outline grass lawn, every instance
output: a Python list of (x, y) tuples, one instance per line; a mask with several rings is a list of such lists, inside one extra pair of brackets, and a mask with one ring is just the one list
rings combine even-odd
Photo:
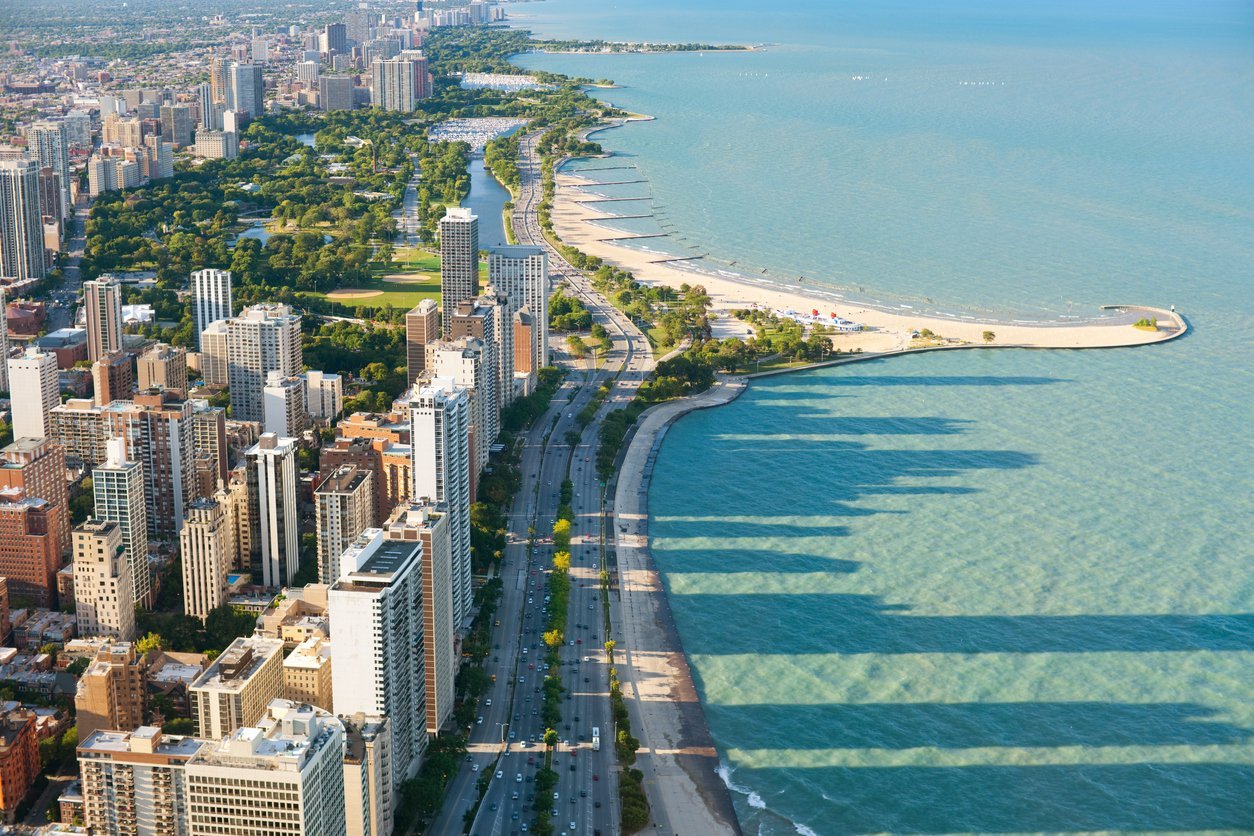
[[(398, 308), (410, 309), (424, 299), (440, 300), (440, 258), (438, 254), (424, 249), (414, 248), (397, 248), (395, 260), (388, 264), (371, 263), (371, 279), (350, 289), (378, 292), (374, 295), (351, 298), (336, 297), (331, 300), (340, 304), (356, 307), (380, 307), (388, 305)], [(486, 284), (487, 274), (487, 262), (481, 262), (479, 269), (481, 284)], [(388, 281), (383, 277), (403, 275), (412, 280), (404, 282)], [(326, 293), (311, 294), (326, 299)]]

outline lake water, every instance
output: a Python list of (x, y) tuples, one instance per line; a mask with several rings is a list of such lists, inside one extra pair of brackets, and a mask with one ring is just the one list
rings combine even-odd
[[(716, 2), (554, 0), (518, 7), (515, 22), (558, 37), (771, 43), (762, 53), (637, 56), (526, 56), (521, 65), (614, 80), (625, 86), (597, 95), (658, 120), (599, 135), (649, 182), (639, 189), (669, 237), (649, 240), (658, 250), (700, 252), (742, 268), (994, 315), (1088, 315), (1105, 303), (1177, 304), (1195, 329), (1185, 340), (1139, 350), (946, 353), (885, 360), (762, 381), (731, 406), (686, 417), (666, 438), (650, 495), (653, 544), (746, 832), (781, 833), (1234, 830), (1254, 828), (1254, 566), (1250, 420), (1254, 386), (1248, 334), (1254, 303), (1248, 279), (1254, 253), (1254, 24), (1247, 3), (980, 3)], [(648, 220), (605, 224), (643, 232)]]
[(505, 202), (510, 201), (510, 194), (483, 165), (482, 158), (472, 158), (469, 163), (471, 186), (467, 199), (462, 202), (463, 206), (472, 209), (479, 218), (479, 241), (481, 249), (489, 247), (507, 244), (504, 231), (503, 210)]

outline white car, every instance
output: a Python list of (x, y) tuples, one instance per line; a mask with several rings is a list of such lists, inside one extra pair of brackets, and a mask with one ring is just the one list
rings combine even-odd
[(473, 772), (477, 773), (481, 767), (477, 764), (472, 764), (472, 772)]
[(496, 778), (501, 779), (499, 778), (503, 778), (503, 771), (499, 770), (496, 773)]

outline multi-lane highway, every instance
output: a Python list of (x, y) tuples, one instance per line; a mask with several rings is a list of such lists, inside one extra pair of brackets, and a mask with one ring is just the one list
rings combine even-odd
[[(572, 834), (618, 833), (619, 815), (604, 640), (599, 574), (603, 557), (603, 489), (594, 466), (600, 421), (609, 410), (625, 407), (654, 364), (644, 335), (611, 305), (544, 239), (535, 212), (542, 198), (541, 169), (534, 149), (538, 136), (528, 135), (520, 145), (521, 190), (514, 219), (517, 241), (547, 249), (552, 280), (575, 292), (612, 337), (614, 348), (595, 363), (564, 358), (571, 371), (548, 411), (524, 437), (521, 461), (522, 485), (511, 512), (508, 543), (502, 570), (504, 587), (487, 668), (496, 677), (471, 730), (468, 760), (450, 785), (445, 806), (430, 833), (461, 833), (465, 813), (475, 805), (478, 781), (486, 772), (491, 780), (470, 832), (487, 836), (528, 832), (537, 814), (551, 817), (555, 832)], [(565, 689), (552, 767), (560, 777), (555, 793), (536, 799), (535, 776), (544, 765), (543, 680), (546, 675), (542, 634), (547, 626), (547, 579), (553, 551), (549, 536), (559, 507), (561, 483), (569, 477), (573, 484), (572, 588), (558, 674)], [(613, 381), (612, 391), (586, 428), (576, 418), (602, 383)], [(592, 728), (600, 729), (601, 750), (592, 749)], [(580, 436), (573, 452), (567, 439), (572, 430)], [(559, 338), (551, 346), (555, 357), (563, 353)], [(529, 529), (537, 533), (534, 545), (529, 544)]]

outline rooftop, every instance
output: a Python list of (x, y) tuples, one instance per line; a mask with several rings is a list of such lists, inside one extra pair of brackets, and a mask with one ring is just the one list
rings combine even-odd
[(176, 758), (189, 758), (208, 742), (204, 739), (189, 737), (163, 735), (159, 727), (141, 726), (133, 732), (102, 730), (95, 731), (77, 747), (81, 758), (83, 754), (96, 755), (141, 753)]
[(191, 687), (196, 689), (241, 690), (254, 674), (274, 655), (282, 653), (284, 644), (281, 640), (255, 637), (243, 637), (237, 639), (198, 677), (192, 683)]

